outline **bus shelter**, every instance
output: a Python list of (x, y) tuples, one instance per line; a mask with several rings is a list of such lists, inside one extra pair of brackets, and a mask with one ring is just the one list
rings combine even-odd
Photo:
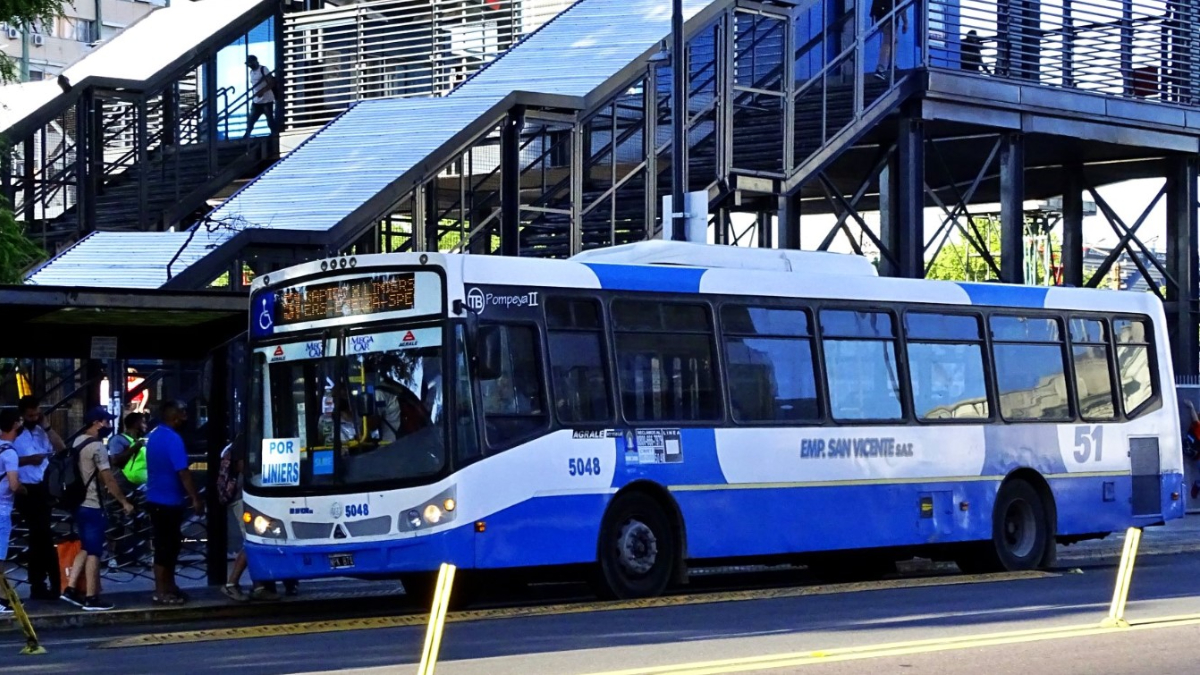
[[(188, 404), (190, 420), (184, 435), (208, 503), (206, 520), (185, 534), (185, 550), (190, 550), (192, 571), (212, 583), (224, 583), (227, 523), (215, 487), (220, 452), (232, 438), (238, 399), (235, 390), (241, 351), (235, 347), (246, 326), (246, 299), (239, 294), (215, 291), (174, 291), (42, 286), (0, 286), (0, 356), (6, 360), (0, 391), (0, 407), (15, 405), (19, 395), (32, 392), (49, 409), (51, 422), (64, 438), (80, 430), (82, 410), (103, 404), (119, 415), (143, 408), (154, 417), (157, 403), (170, 397)], [(136, 551), (145, 549), (144, 531), (125, 525), (116, 536), (139, 540), (117, 543), (115, 550)]]

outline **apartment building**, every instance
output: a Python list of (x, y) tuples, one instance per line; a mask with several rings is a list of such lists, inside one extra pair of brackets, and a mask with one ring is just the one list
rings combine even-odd
[(19, 27), (6, 25), (0, 26), (0, 51), (21, 64), (28, 80), (52, 79), (66, 67), (84, 55), (100, 41), (110, 39), (122, 30), (157, 7), (166, 5), (171, 0), (79, 0), (75, 3), (63, 2), (62, 15), (48, 24), (35, 24), (25, 31)]

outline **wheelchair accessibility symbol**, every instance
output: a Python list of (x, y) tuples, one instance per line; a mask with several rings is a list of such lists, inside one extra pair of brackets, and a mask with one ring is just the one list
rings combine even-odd
[(270, 308), (270, 296), (262, 298), (262, 308), (260, 313), (258, 313), (256, 320), (259, 331), (263, 333), (270, 333), (273, 328), (273, 317)]

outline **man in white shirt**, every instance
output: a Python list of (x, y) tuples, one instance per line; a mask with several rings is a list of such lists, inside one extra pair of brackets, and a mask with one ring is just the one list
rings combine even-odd
[(56, 600), (61, 593), (57, 554), (53, 540), (50, 499), (44, 479), (49, 457), (65, 448), (64, 442), (41, 413), (39, 402), (34, 396), (27, 396), (18, 401), (18, 412), (22, 418), (23, 426), (12, 444), (19, 457), (19, 479), (26, 492), (17, 496), (16, 509), (25, 522), (29, 532), (28, 577), (31, 600)]
[(256, 56), (252, 55), (247, 57), (246, 65), (250, 71), (250, 87), (252, 98), (252, 106), (244, 139), (249, 139), (260, 117), (266, 116), (269, 128), (272, 134), (278, 133), (277, 124), (274, 114), (275, 97), (274, 88), (274, 78), (269, 69), (260, 64)]

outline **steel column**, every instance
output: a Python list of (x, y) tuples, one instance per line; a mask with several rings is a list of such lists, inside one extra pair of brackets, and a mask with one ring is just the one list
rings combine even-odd
[(1024, 146), (1023, 137), (1018, 134), (1009, 134), (1002, 139), (1000, 158), (1001, 261), (1001, 281), (1016, 284), (1024, 284), (1024, 212), (1023, 208), (1024, 196)]
[(519, 256), (520, 207), (520, 135), (524, 125), (524, 107), (518, 106), (507, 114), (503, 122), (500, 142), (501, 164), (501, 254), (508, 256)]
[(1198, 324), (1197, 300), (1200, 295), (1200, 256), (1198, 250), (1197, 180), (1200, 176), (1197, 157), (1191, 156), (1170, 160), (1167, 183), (1167, 260), (1174, 283), (1167, 282), (1168, 329), (1176, 374), (1189, 375), (1200, 374), (1200, 328)]
[(23, 209), (26, 228), (31, 227), (35, 219), (35, 156), (36, 148), (34, 136), (31, 135), (24, 140), (23, 157)]
[(90, 147), (94, 141), (89, 138), (89, 123), (91, 119), (91, 113), (93, 93), (87, 90), (76, 103), (75, 128), (75, 166), (77, 234), (81, 236), (90, 230), (94, 221), (87, 216), (95, 211), (92, 205), (94, 193), (89, 194), (92, 183), (89, 178), (88, 167), (89, 163)]
[(149, 189), (148, 180), (148, 147), (149, 141), (147, 100), (143, 97), (138, 100), (136, 105), (137, 125), (136, 133), (138, 178), (138, 229), (142, 231), (147, 230)]
[[(585, 142), (585, 123), (575, 123), (570, 131), (570, 209), (571, 213), (568, 236), (569, 246), (569, 255), (573, 256), (583, 250), (583, 207), (585, 147), (591, 148), (591, 136), (587, 133)], [(611, 136), (613, 147), (610, 161), (615, 163), (616, 155), (616, 130)], [(609, 226), (609, 239), (611, 243), (614, 236), (613, 230), (614, 223), (610, 219)], [(616, 112), (614, 108), (613, 119), (616, 120)]]
[(1062, 198), (1063, 230), (1062, 248), (1063, 284), (1076, 287), (1083, 287), (1083, 179), (1082, 168), (1077, 165), (1063, 166), (1064, 190)]
[(778, 223), (777, 227), (778, 233), (778, 248), (799, 250), (801, 246), (800, 235), (800, 201), (798, 196), (783, 195), (778, 198)]
[(645, 174), (643, 231), (646, 239), (652, 238), (653, 226), (657, 220), (658, 200), (657, 178), (658, 174), (657, 151), (657, 69), (653, 64), (648, 69), (643, 94), (643, 149), (646, 159)]
[(923, 276), (924, 226), (924, 150), (925, 144), (923, 123), (911, 111), (907, 111), (898, 123), (897, 148), (880, 174), (880, 209), (881, 219), (880, 238), (894, 259), (894, 263), (881, 254), (880, 262), (884, 275), (918, 279)]
[(284, 95), (276, 99), (274, 110), (275, 121), (278, 132), (275, 136), (284, 131), (287, 117), (287, 93), (286, 89), (287, 77), (286, 61), (287, 53), (284, 37), (285, 32), (284, 17), (284, 3), (279, 3), (272, 17), (272, 22), (275, 57), (275, 74), (284, 84)]
[(672, 239), (681, 241), (686, 239), (684, 193), (687, 189), (687, 166), (688, 162), (686, 143), (687, 134), (688, 72), (684, 33), (683, 0), (672, 0), (672, 35), (671, 64), (673, 80), (671, 101), (672, 123), (672, 213), (664, 215), (664, 226), (668, 217), (672, 220)]
[(90, 141), (88, 145), (89, 165), (87, 173), (87, 182), (88, 208), (85, 220), (88, 224), (96, 222), (96, 198), (101, 192), (104, 173), (105, 132), (104, 119), (104, 102), (93, 95), (91, 104), (89, 108), (90, 122)]
[[(219, 347), (211, 353), (212, 362), (210, 390), (208, 400), (207, 446), (206, 499), (206, 567), (208, 584), (218, 586), (226, 583), (227, 543), (227, 524), (225, 507), (220, 502), (220, 490), (218, 484), (218, 472), (214, 469), (220, 466), (222, 449), (230, 442), (236, 442), (231, 432), (229, 409), (229, 372), (233, 365), (228, 344)], [(230, 284), (237, 283), (231, 275)]]
[(217, 120), (219, 113), (217, 106), (217, 64), (216, 57), (214, 56), (205, 61), (203, 66), (204, 88), (204, 101), (205, 139), (208, 151), (208, 177), (216, 176), (219, 166), (217, 148)]

